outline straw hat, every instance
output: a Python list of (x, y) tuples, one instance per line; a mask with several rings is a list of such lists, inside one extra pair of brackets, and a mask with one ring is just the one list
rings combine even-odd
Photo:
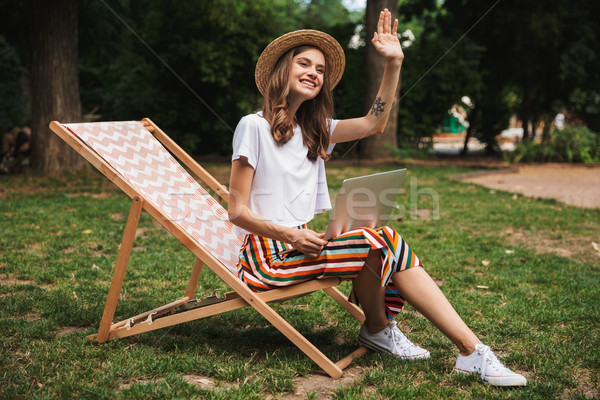
[(263, 96), (265, 95), (268, 85), (268, 81), (272, 75), (274, 67), (281, 56), (291, 49), (303, 45), (310, 45), (319, 48), (326, 56), (329, 62), (329, 79), (332, 89), (338, 84), (343, 74), (345, 66), (345, 58), (343, 50), (341, 46), (334, 38), (327, 34), (319, 31), (306, 29), (292, 32), (283, 35), (271, 42), (265, 49), (260, 56), (256, 65), (255, 76), (256, 85)]

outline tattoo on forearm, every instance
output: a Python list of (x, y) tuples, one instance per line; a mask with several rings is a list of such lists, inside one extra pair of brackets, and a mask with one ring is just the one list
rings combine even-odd
[(384, 107), (386, 103), (382, 101), (381, 97), (377, 97), (374, 102), (371, 108), (371, 114), (375, 116), (376, 118), (380, 114), (384, 112)]

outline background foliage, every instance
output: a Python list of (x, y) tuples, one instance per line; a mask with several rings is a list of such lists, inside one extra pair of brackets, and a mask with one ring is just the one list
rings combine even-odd
[(518, 162), (522, 161), (529, 162), (574, 162), (590, 164), (591, 163), (600, 163), (600, 136), (584, 126), (575, 127), (567, 126), (564, 129), (555, 131), (553, 136), (539, 143), (528, 141), (519, 144), (514, 152), (510, 154), (509, 159), (514, 162)]
[(10, 45), (4, 37), (0, 35), (0, 76), (2, 76), (2, 84), (0, 84), (0, 125), (3, 129), (2, 133), (15, 125), (21, 125), (27, 122), (27, 114), (29, 110), (29, 101), (22, 88), (23, 78), (26, 72), (20, 59), (14, 47)]
[(589, 12), (599, 11), (600, 2), (583, 0), (575, 3), (564, 0), (545, 1), (489, 0), (482, 1), (462, 0), (429, 1), (401, 0), (399, 12), (404, 26), (412, 29), (417, 39), (406, 51), (406, 60), (403, 72), (403, 100), (401, 110), (405, 123), (399, 131), (421, 137), (432, 133), (439, 122), (435, 117), (467, 95), (472, 99), (475, 109), (471, 110), (469, 120), (474, 126), (474, 134), (493, 149), (496, 144), (495, 138), (507, 125), (508, 117), (515, 112), (522, 121), (529, 121), (535, 126), (542, 120), (549, 126), (554, 115), (563, 108), (576, 115), (581, 122), (597, 132), (600, 128), (600, 60), (600, 26), (587, 16)]
[[(347, 58), (346, 74), (335, 92), (337, 116), (343, 118), (361, 115), (365, 110), (365, 36), (371, 36), (362, 30), (364, 13), (348, 11), (339, 0), (191, 0), (186, 2), (145, 0), (81, 0), (79, 23), (79, 56), (81, 99), (84, 112), (97, 108), (104, 120), (132, 119), (147, 116), (153, 119), (188, 150), (197, 154), (228, 154), (233, 130), (240, 117), (259, 108), (260, 99), (254, 83), (254, 65), (262, 49), (274, 38), (285, 32), (301, 28), (321, 29), (331, 34), (344, 46)], [(439, 131), (448, 109), (466, 95), (472, 99), (475, 107), (469, 110), (474, 135), (494, 149), (496, 145), (495, 137), (506, 127), (509, 115), (515, 113), (524, 121), (549, 123), (559, 110), (566, 109), (582, 124), (597, 132), (600, 127), (600, 26), (595, 20), (600, 11), (600, 3), (594, 0), (580, 0), (576, 4), (565, 0), (520, 2), (516, 0), (398, 0), (399, 32), (411, 31), (416, 39), (405, 43), (406, 60), (403, 68), (398, 130), (400, 146), (417, 146)], [(28, 2), (0, 1), (0, 13), (5, 16), (0, 33), (0, 130), (6, 131), (13, 126), (27, 124), (29, 119), (28, 72), (31, 56), (28, 35)], [(350, 147), (338, 146), (337, 152), (346, 152)]]

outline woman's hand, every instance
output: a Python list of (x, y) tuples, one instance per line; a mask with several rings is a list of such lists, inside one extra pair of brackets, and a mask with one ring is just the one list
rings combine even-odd
[(375, 48), (386, 60), (385, 66), (379, 89), (375, 97), (373, 105), (369, 111), (364, 117), (342, 120), (336, 127), (331, 138), (333, 143), (337, 143), (360, 139), (377, 134), (381, 134), (384, 130), (393, 109), (398, 110), (394, 104), (397, 100), (396, 93), (399, 81), (401, 67), (404, 55), (397, 36), (398, 21), (395, 19), (392, 26), (391, 14), (387, 8), (380, 13), (376, 31), (371, 42)]
[(395, 61), (400, 62), (405, 58), (399, 41), (397, 35), (398, 20), (395, 19), (392, 26), (391, 15), (390, 11), (387, 8), (383, 11), (381, 11), (377, 26), (377, 32), (375, 32), (372, 41), (372, 43), (378, 52), (385, 57), (387, 61)]
[(297, 250), (311, 257), (315, 257), (319, 255), (322, 250), (327, 243), (327, 241), (323, 239), (325, 233), (318, 233), (309, 229), (301, 229), (291, 228), (292, 230), (291, 237), (289, 243)]

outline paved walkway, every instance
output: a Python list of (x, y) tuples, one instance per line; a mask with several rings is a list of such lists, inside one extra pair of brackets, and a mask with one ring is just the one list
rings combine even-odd
[(463, 178), (461, 180), (478, 184), (494, 189), (523, 194), (527, 196), (542, 198), (553, 198), (570, 205), (588, 208), (600, 208), (600, 166), (591, 167), (578, 165), (558, 164), (544, 164), (542, 165), (518, 165), (518, 171), (512, 170), (496, 173), (490, 173)]

